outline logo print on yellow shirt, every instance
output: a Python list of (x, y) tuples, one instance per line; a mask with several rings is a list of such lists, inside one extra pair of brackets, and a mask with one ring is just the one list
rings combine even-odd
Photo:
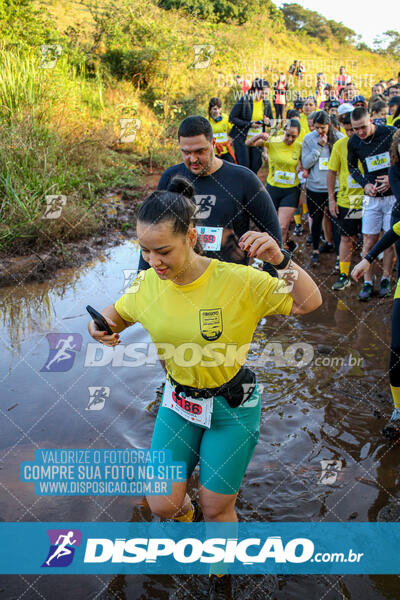
[(223, 329), (222, 312), (222, 308), (216, 309), (202, 309), (199, 311), (200, 323), (200, 330), (203, 338), (209, 341), (213, 341), (217, 339), (221, 336)]
[(141, 271), (134, 280), (129, 288), (126, 293), (136, 293), (139, 289), (142, 281), (143, 281), (145, 277), (146, 271)]

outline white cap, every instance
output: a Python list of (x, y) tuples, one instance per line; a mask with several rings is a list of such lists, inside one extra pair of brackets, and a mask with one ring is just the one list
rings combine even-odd
[(338, 115), (340, 116), (346, 113), (352, 112), (354, 110), (354, 106), (352, 104), (348, 103), (342, 103), (338, 108)]

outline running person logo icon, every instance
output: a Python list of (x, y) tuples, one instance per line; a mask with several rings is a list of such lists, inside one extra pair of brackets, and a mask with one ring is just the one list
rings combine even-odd
[(53, 530), (47, 530), (50, 542), (50, 546), (48, 554), (44, 562), (41, 566), (44, 567), (66, 567), (71, 564), (75, 553), (75, 548), (80, 546), (82, 538), (82, 534), (80, 530), (63, 530), (55, 529)]
[(67, 196), (63, 195), (45, 195), (46, 203), (46, 208), (44, 214), (42, 218), (47, 219), (56, 219), (60, 217), (64, 206), (66, 205), (67, 200)]
[(47, 360), (44, 366), (42, 367), (41, 372), (64, 372), (69, 370), (72, 368), (75, 358), (76, 351), (80, 351), (82, 344), (82, 335), (75, 333), (51, 333), (46, 336), (48, 340), (50, 348)]
[(106, 386), (101, 387), (88, 387), (89, 392), (90, 396), (87, 406), (85, 410), (101, 410), (104, 408), (105, 402), (108, 398), (110, 394), (110, 387)]
[(216, 203), (216, 196), (211, 194), (206, 195), (195, 195), (194, 200), (197, 206), (196, 214), (194, 215), (196, 219), (207, 219), (210, 217), (212, 210)]

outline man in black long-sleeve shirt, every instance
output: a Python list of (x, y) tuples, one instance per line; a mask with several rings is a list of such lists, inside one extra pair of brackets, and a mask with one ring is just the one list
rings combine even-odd
[[(390, 221), (392, 209), (395, 201), (389, 182), (388, 171), (390, 164), (389, 152), (395, 128), (378, 125), (374, 125), (367, 110), (361, 107), (355, 109), (351, 114), (351, 120), (355, 134), (351, 137), (348, 143), (348, 166), (351, 177), (364, 188), (362, 224), (363, 242), (363, 255), (364, 257), (377, 241), (382, 228), (385, 232), (390, 229)], [(383, 267), (383, 273), (379, 293), (380, 297), (390, 296), (390, 277), (393, 255), (392, 249), (388, 249), (384, 254)], [(369, 269), (364, 278), (364, 285), (359, 295), (359, 299), (364, 301), (369, 300), (373, 292), (372, 269)], [(364, 173), (359, 172), (358, 164), (360, 159)]]
[[(204, 117), (193, 116), (185, 119), (179, 127), (178, 136), (183, 163), (168, 168), (162, 175), (157, 188), (165, 191), (174, 175), (182, 175), (194, 184), (195, 192), (197, 229), (206, 255), (221, 260), (243, 264), (249, 264), (247, 255), (238, 245), (239, 237), (250, 229), (251, 222), (261, 231), (266, 231), (281, 244), (281, 232), (275, 208), (267, 191), (256, 175), (246, 168), (226, 162), (215, 156), (212, 127)], [(264, 270), (276, 275), (275, 268), (264, 262)], [(149, 266), (140, 256), (139, 270), (145, 269)]]

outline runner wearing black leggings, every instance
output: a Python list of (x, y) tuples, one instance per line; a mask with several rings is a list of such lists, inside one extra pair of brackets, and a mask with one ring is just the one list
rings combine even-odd
[(328, 163), (333, 145), (337, 140), (343, 137), (343, 134), (337, 131), (333, 126), (327, 112), (323, 111), (319, 111), (314, 116), (313, 123), (315, 128), (313, 132), (305, 136), (302, 146), (302, 154), (301, 161), (304, 168), (309, 170), (309, 174), (306, 181), (307, 201), (310, 216), (312, 219), (312, 235), (313, 251), (310, 263), (311, 267), (320, 263), (319, 248), (322, 225), (325, 209), (328, 205), (328, 190), (327, 185)]

